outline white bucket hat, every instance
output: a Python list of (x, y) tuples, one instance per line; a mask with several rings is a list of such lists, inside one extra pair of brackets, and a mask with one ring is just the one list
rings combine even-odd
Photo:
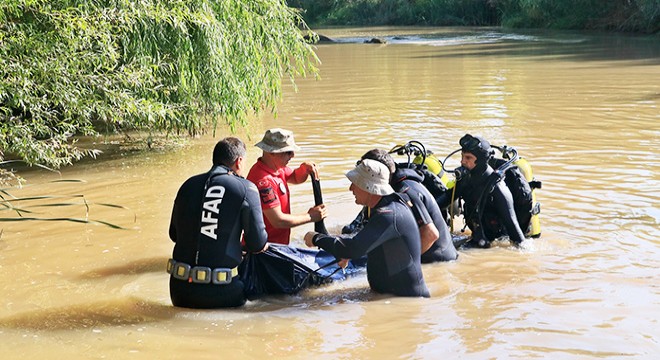
[(371, 194), (383, 196), (391, 194), (395, 192), (391, 185), (389, 184), (390, 172), (387, 166), (378, 161), (369, 159), (366, 159), (359, 162), (354, 169), (346, 173), (346, 177), (355, 185)]
[(293, 132), (279, 128), (274, 128), (266, 131), (262, 140), (258, 143), (254, 145), (266, 152), (273, 153), (280, 153), (290, 151), (297, 151), (301, 149), (294, 143)]

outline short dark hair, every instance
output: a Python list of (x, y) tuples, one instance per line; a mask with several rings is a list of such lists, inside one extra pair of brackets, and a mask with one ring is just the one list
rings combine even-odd
[(215, 166), (224, 165), (228, 167), (232, 167), (239, 157), (245, 157), (246, 153), (246, 146), (240, 139), (233, 137), (226, 137), (218, 142), (215, 146), (213, 153), (213, 163)]
[(385, 165), (389, 170), (391, 175), (396, 171), (396, 165), (393, 158), (386, 150), (378, 149), (377, 148), (369, 151), (364, 154), (361, 158), (361, 160), (369, 159), (378, 161)]

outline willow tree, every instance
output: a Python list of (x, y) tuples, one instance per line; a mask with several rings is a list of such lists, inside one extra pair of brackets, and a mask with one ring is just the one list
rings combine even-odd
[(302, 30), (306, 27), (298, 12), (287, 6), (284, 0), (4, 0), (0, 4), (0, 161), (11, 155), (32, 164), (42, 164), (57, 167), (83, 157), (88, 151), (76, 147), (75, 136), (99, 134), (100, 129), (145, 130), (168, 133), (175, 132), (194, 134), (224, 121), (233, 127), (244, 125), (249, 114), (274, 109), (281, 95), (281, 80), (287, 76), (292, 81), (297, 77), (316, 72), (317, 59), (310, 45), (303, 40)]

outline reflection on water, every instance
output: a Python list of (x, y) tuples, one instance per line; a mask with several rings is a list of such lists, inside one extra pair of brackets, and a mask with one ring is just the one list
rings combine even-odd
[(54, 308), (37, 311), (32, 311), (3, 318), (0, 322), (0, 327), (9, 328), (35, 330), (61, 330), (90, 329), (153, 322), (169, 318), (176, 312), (173, 307), (161, 304), (147, 303), (143, 301), (129, 298), (123, 298), (115, 301), (110, 300), (58, 308)]
[[(183, 354), (215, 360), (220, 353), (230, 358), (437, 358), (443, 355), (462, 358), (651, 358), (660, 348), (657, 332), (660, 297), (659, 183), (660, 113), (660, 46), (655, 38), (541, 31), (513, 33), (495, 29), (409, 28), (379, 28), (371, 29), (328, 29), (319, 32), (340, 42), (318, 45), (322, 80), (298, 80), (298, 92), (288, 85), (277, 117), (265, 116), (239, 135), (254, 145), (266, 128), (278, 126), (292, 129), (301, 148), (293, 163), (312, 159), (321, 165), (321, 182), (329, 209), (328, 230), (337, 232), (358, 213), (344, 175), (364, 152), (374, 147), (389, 148), (409, 140), (418, 140), (441, 159), (458, 147), (458, 139), (465, 133), (482, 134), (494, 144), (514, 146), (531, 164), (543, 187), (537, 194), (542, 204), (542, 238), (525, 242), (521, 250), (503, 246), (487, 250), (462, 251), (456, 263), (423, 265), (425, 278), (432, 295), (430, 299), (394, 299), (369, 292), (364, 275), (292, 296), (273, 297), (249, 302), (244, 308), (201, 311), (173, 308), (169, 301), (165, 263), (173, 246), (166, 236), (172, 202), (177, 189), (188, 176), (209, 170), (212, 146), (225, 132), (201, 138), (181, 150), (148, 153), (138, 156), (112, 156), (62, 171), (62, 179), (84, 179), (85, 183), (47, 183), (58, 176), (36, 172), (28, 175), (31, 184), (46, 184), (49, 193), (67, 196), (82, 194), (90, 204), (119, 204), (125, 209), (90, 205), (88, 217), (116, 223), (126, 230), (114, 230), (104, 225), (51, 222), (2, 223), (0, 242), (0, 292), (0, 352), (10, 358), (180, 358)], [(303, 212), (314, 203), (310, 183), (291, 187), (293, 211)], [(35, 209), (42, 216), (85, 216), (85, 210), (77, 206)], [(44, 193), (37, 186), (14, 191), (17, 197)], [(294, 244), (302, 246), (301, 236), (310, 226), (293, 229)], [(388, 39), (388, 45), (361, 44), (372, 36)], [(260, 154), (250, 146), (248, 157), (251, 162)], [(448, 160), (448, 169), (459, 165), (456, 155)]]
[(143, 273), (163, 271), (165, 265), (167, 261), (168, 257), (153, 257), (155, 258), (141, 259), (119, 264), (118, 266), (114, 266), (96, 269), (81, 274), (80, 279), (90, 279), (120, 275), (129, 275)]

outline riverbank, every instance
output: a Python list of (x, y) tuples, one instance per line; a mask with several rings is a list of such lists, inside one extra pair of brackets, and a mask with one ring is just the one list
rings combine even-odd
[(522, 0), (437, 0), (421, 1), (387, 0), (380, 1), (360, 0), (341, 0), (329, 1), (307, 0), (289, 0), (288, 5), (300, 9), (306, 22), (313, 27), (332, 26), (378, 26), (382, 25), (395, 26), (399, 25), (412, 26), (502, 26), (506, 28), (540, 28), (568, 30), (593, 30), (650, 34), (660, 34), (660, 3), (655, 0), (618, 1), (612, 0), (543, 0), (536, 1)]

